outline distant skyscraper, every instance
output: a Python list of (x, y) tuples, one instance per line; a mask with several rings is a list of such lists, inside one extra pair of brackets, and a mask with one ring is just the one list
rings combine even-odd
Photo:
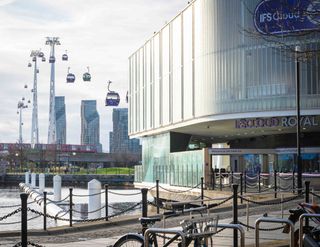
[(128, 132), (128, 109), (126, 108), (114, 108), (112, 117), (113, 121), (113, 131), (109, 133), (111, 134), (109, 136), (110, 152), (113, 153), (141, 153), (141, 146), (138, 139), (129, 139)]
[(81, 144), (86, 144), (95, 145), (97, 148), (98, 152), (102, 152), (102, 146), (101, 146), (99, 137), (100, 137), (99, 115), (97, 111), (96, 104), (96, 100), (82, 100), (81, 103)]
[(59, 144), (66, 144), (66, 114), (65, 101), (65, 97), (63, 96), (56, 96), (55, 99), (55, 107), (56, 127), (56, 143)]

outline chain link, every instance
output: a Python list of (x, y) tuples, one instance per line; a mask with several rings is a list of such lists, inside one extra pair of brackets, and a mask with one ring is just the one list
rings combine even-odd
[(132, 196), (141, 194), (141, 191), (140, 191), (136, 193), (126, 194), (115, 192), (109, 191), (110, 194), (118, 195), (123, 196)]
[(310, 194), (318, 198), (320, 198), (320, 196), (312, 192), (309, 192)]
[(18, 213), (21, 212), (22, 208), (21, 210), (21, 207), (17, 209), (2, 217), (0, 217), (0, 221), (7, 219), (9, 217), (13, 216), (13, 215)]
[(100, 195), (104, 193), (106, 191), (102, 191), (94, 194), (86, 195), (72, 194), (72, 196), (77, 197), (85, 197), (89, 196), (87, 197), (93, 196)]
[(294, 197), (281, 201), (271, 202), (260, 202), (248, 199), (242, 196), (240, 196), (238, 197), (244, 200), (244, 201), (260, 205), (274, 205), (286, 203), (297, 199), (303, 195), (305, 193), (300, 194), (302, 195), (298, 195)]
[(191, 191), (192, 189), (199, 188), (197, 187), (201, 184), (197, 184), (196, 186), (189, 188), (191, 189), (183, 190), (184, 191), (180, 190), (175, 190), (177, 191), (173, 190), (170, 190), (161, 186), (159, 186), (160, 188), (168, 192), (175, 193), (183, 193)]

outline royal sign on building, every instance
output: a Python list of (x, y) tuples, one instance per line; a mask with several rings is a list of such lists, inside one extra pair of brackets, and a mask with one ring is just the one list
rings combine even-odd
[[(235, 121), (235, 126), (238, 130), (239, 129), (262, 128), (283, 127), (283, 128), (290, 127), (288, 128), (297, 126), (297, 118), (294, 116), (284, 116), (286, 117), (281, 117), (261, 118), (239, 119)], [(305, 127), (314, 127), (319, 126), (319, 117), (317, 116), (301, 116), (300, 121), (300, 126)]]
[(320, 0), (262, 0), (256, 7), (254, 13), (254, 25), (257, 31), (262, 34), (267, 35), (273, 35), (286, 34), (296, 32), (319, 30), (320, 24)]

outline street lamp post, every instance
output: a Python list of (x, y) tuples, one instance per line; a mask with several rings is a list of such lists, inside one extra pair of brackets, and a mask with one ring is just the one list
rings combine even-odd
[(300, 134), (300, 67), (299, 54), (301, 51), (300, 46), (296, 46), (295, 49), (296, 58), (295, 56), (296, 68), (296, 115), (297, 119), (296, 132), (296, 136), (297, 156), (296, 160), (297, 166), (297, 181), (298, 193), (301, 194), (302, 192), (302, 164), (301, 155)]

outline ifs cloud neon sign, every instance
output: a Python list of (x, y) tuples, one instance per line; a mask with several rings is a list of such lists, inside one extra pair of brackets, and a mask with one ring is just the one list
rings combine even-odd
[(305, 31), (318, 30), (320, 29), (320, 0), (262, 0), (257, 6), (254, 13), (254, 24), (257, 31), (262, 34), (269, 35), (285, 34), (288, 33)]

